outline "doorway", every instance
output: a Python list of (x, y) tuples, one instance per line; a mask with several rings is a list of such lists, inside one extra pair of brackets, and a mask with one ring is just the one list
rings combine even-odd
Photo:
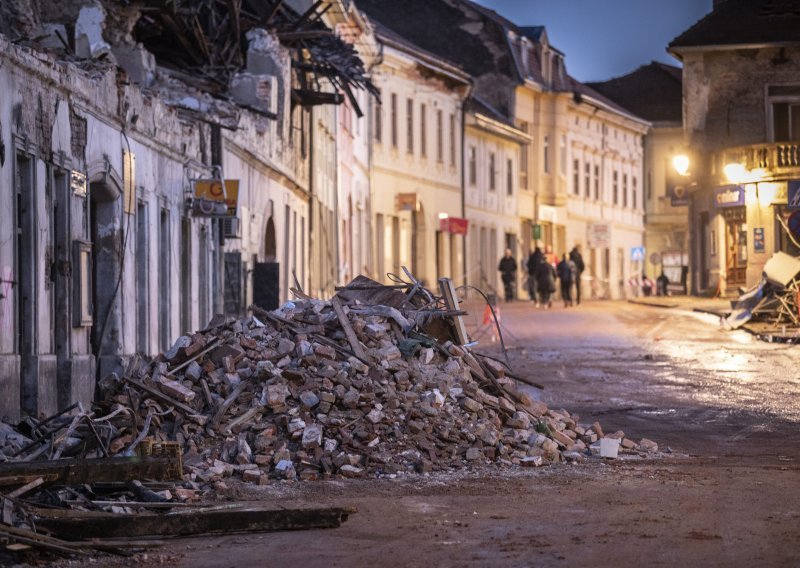
[(727, 286), (743, 285), (746, 281), (747, 253), (747, 234), (746, 211), (744, 207), (726, 209), (723, 215), (725, 222), (726, 266)]

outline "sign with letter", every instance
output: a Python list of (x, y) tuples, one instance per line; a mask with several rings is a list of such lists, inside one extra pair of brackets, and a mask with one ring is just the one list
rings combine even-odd
[(745, 192), (743, 187), (739, 185), (727, 185), (715, 188), (715, 203), (716, 207), (720, 208), (744, 206), (745, 202)]
[(399, 211), (417, 211), (418, 207), (417, 198), (417, 193), (400, 193), (396, 195), (396, 209)]
[(195, 212), (203, 215), (229, 217), (236, 217), (237, 213), (239, 186), (239, 180), (224, 180), (224, 189), (222, 180), (212, 179), (214, 180), (195, 180), (195, 198), (199, 205), (195, 208)]
[(668, 179), (667, 188), (667, 194), (670, 199), (671, 206), (685, 206), (689, 204), (688, 189), (686, 183), (683, 182), (685, 178), (681, 178), (673, 177), (672, 179)]
[(588, 231), (587, 239), (588, 243), (591, 248), (605, 248), (610, 246), (611, 236), (611, 228), (609, 224), (592, 224), (588, 226), (587, 233)]
[(788, 182), (787, 195), (787, 207), (790, 209), (800, 209), (800, 180), (792, 180)]
[(440, 218), (440, 231), (458, 235), (466, 235), (468, 230), (468, 219), (453, 217)]

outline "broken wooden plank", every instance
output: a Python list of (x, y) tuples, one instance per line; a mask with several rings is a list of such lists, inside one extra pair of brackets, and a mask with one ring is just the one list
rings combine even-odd
[(196, 510), (184, 510), (162, 514), (146, 513), (131, 515), (100, 513), (89, 516), (65, 517), (47, 517), (47, 510), (39, 509), (36, 516), (37, 526), (44, 528), (65, 539), (81, 540), (101, 537), (106, 538), (137, 538), (177, 536), (189, 536), (294, 530), (302, 530), (339, 527), (354, 510), (342, 508), (277, 509), (258, 504), (254, 505), (245, 503), (237, 507), (212, 508)]
[(252, 408), (251, 408), (241, 415), (229, 422), (221, 431), (225, 433), (231, 432), (234, 428), (255, 418), (266, 410), (267, 406), (257, 406)]
[(196, 420), (195, 416), (199, 412), (186, 404), (180, 402), (156, 389), (148, 386), (141, 382), (135, 379), (126, 377), (122, 379), (152, 396), (161, 400), (181, 411), (188, 417)]
[(44, 484), (44, 477), (38, 477), (38, 478), (11, 492), (6, 495), (7, 498), (12, 499), (17, 498), (31, 491)]
[(336, 314), (338, 320), (342, 328), (354, 354), (360, 359), (365, 360), (366, 356), (362, 345), (358, 339), (346, 315), (338, 297), (334, 296), (331, 299), (331, 304)]
[(247, 386), (248, 382), (242, 380), (220, 406), (213, 418), (212, 423), (213, 427), (217, 429), (222, 419), (230, 407), (244, 390)]
[(68, 459), (33, 462), (12, 462), (0, 463), (0, 486), (6, 486), (17, 483), (20, 477), (33, 475), (43, 478), (45, 482), (69, 485), (99, 482), (126, 482), (132, 479), (152, 479), (161, 481), (174, 480), (175, 476), (170, 472), (178, 462), (175, 458), (167, 456), (157, 457), (108, 458), (92, 459)]
[(1, 525), (0, 528), (0, 537), (5, 537), (20, 543), (52, 550), (63, 553), (85, 555), (89, 553), (74, 547), (71, 543), (50, 536), (39, 534), (30, 530), (17, 527)]

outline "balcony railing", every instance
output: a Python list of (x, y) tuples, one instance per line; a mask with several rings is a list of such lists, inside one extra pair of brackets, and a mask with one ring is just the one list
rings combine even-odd
[(780, 178), (788, 176), (796, 176), (800, 174), (800, 142), (787, 142), (783, 143), (771, 143), (737, 147), (726, 149), (714, 155), (715, 170), (719, 175), (727, 163), (742, 163), (747, 170), (756, 170), (760, 169), (765, 171), (765, 177), (774, 178)]

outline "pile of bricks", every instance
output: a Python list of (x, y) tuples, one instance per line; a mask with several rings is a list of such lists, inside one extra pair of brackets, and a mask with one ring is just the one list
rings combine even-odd
[[(177, 441), (183, 449), (186, 481), (215, 484), (234, 474), (246, 481), (265, 484), (271, 479), (312, 480), (336, 475), (355, 477), (449, 470), (481, 463), (534, 466), (566, 460), (582, 460), (603, 435), (599, 424), (584, 425), (566, 411), (549, 409), (518, 388), (502, 364), (471, 352), (468, 348), (410, 332), (421, 319), (422, 309), (340, 303), (337, 297), (332, 303), (309, 299), (287, 305), (272, 313), (253, 308), (254, 315), (241, 319), (217, 318), (204, 331), (180, 337), (169, 351), (152, 361), (132, 364), (122, 379), (104, 381), (104, 405), (109, 413), (124, 408), (134, 412), (118, 412), (119, 419), (134, 416), (126, 425), (118, 421), (119, 436), (109, 445), (111, 453), (129, 452), (141, 437)], [(623, 451), (657, 451), (657, 447), (634, 444), (618, 432)]]

